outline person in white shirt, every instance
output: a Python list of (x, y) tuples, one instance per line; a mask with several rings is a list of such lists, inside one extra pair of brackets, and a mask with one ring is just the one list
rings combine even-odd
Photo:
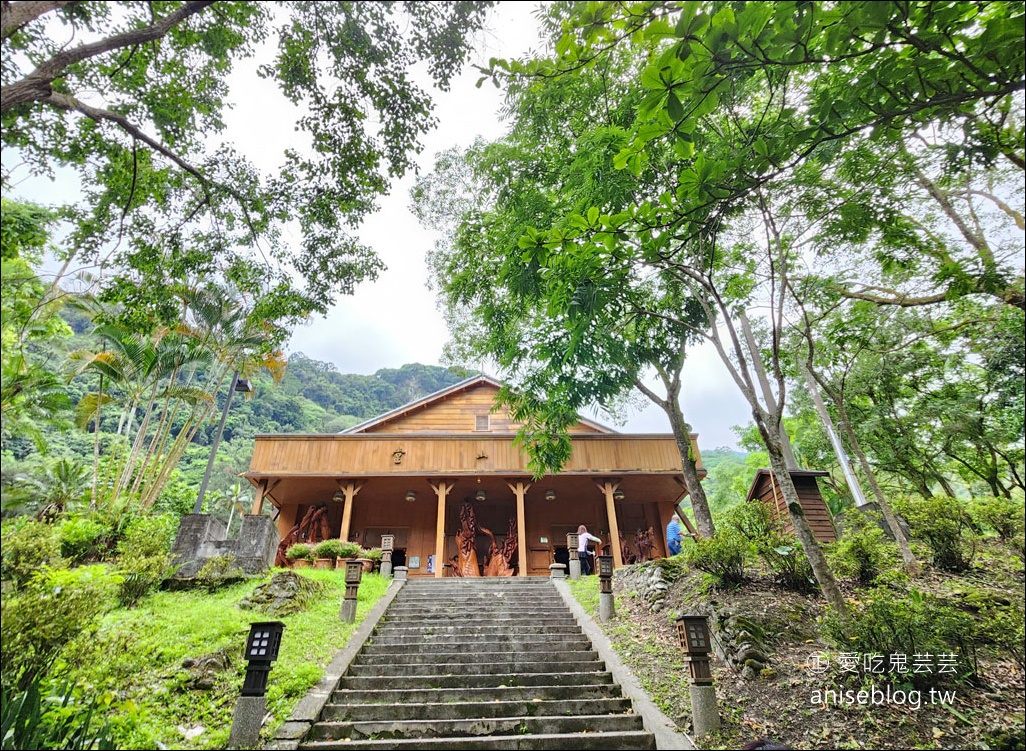
[(581, 524), (578, 529), (578, 557), (580, 561), (581, 575), (590, 575), (592, 570), (588, 547), (589, 540), (594, 542), (601, 546), (603, 540), (588, 533), (586, 525)]

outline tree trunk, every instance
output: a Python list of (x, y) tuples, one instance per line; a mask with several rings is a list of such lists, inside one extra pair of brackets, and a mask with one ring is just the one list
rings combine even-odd
[(850, 447), (855, 454), (864, 473), (889, 528), (900, 549), (905, 570), (910, 576), (915, 577), (920, 573), (921, 567), (910, 547), (909, 542), (899, 524), (890, 505), (876, 479), (875, 474), (848, 419), (843, 405), (837, 405), (842, 427), (848, 439)]
[(704, 488), (698, 476), (697, 466), (691, 454), (692, 446), (690, 435), (690, 427), (686, 422), (676, 400), (666, 403), (665, 407), (679, 451), (684, 479), (699, 532), (702, 537), (711, 538), (715, 533), (715, 527)]
[(760, 415), (757, 424), (770, 457), (771, 467), (778, 487), (787, 506), (790, 519), (825, 599), (841, 619), (847, 623), (850, 619), (847, 604), (825, 557), (807, 522), (788, 468), (781, 445), (768, 428), (764, 416)]

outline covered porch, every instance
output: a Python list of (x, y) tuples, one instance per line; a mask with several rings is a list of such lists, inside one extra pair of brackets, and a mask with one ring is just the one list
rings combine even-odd
[(407, 565), (410, 576), (445, 576), (447, 563), (457, 555), (462, 508), (468, 504), (477, 520), (474, 543), (479, 561), (485, 561), (490, 545), (503, 545), (510, 534), (516, 535), (516, 575), (547, 575), (549, 564), (567, 560), (566, 535), (585, 523), (591, 533), (601, 537), (617, 568), (629, 560), (638, 534), (652, 530), (651, 557), (666, 555), (665, 527), (685, 493), (677, 446), (671, 435), (575, 434), (572, 455), (562, 472), (534, 481), (527, 469), (526, 457), (513, 445), (513, 435), (394, 434), (368, 433), (331, 435), (258, 435), (248, 478), (257, 490), (253, 513), (261, 513), (265, 502), (276, 507), (279, 534), (283, 539), (310, 509), (323, 504), (326, 533), (368, 547), (379, 547), (381, 534), (395, 535), (394, 565)]

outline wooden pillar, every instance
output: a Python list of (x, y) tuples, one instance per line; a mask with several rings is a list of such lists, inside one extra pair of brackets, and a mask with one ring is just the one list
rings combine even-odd
[(365, 483), (352, 481), (344, 482), (339, 481), (339, 488), (344, 497), (344, 504), (339, 536), (342, 541), (348, 541), (355, 497), (362, 488)]
[(279, 539), (283, 539), (300, 520), (297, 518), (298, 504), (292, 504), (281, 508), (277, 523), (279, 535)]
[[(674, 479), (682, 489), (682, 493), (674, 503), (673, 508), (674, 513), (677, 513), (680, 518), (682, 523), (694, 540), (702, 539), (694, 525), (690, 522), (681, 505), (683, 501), (687, 496), (688, 492), (684, 481), (679, 477)], [(665, 539), (665, 526), (662, 533)]]
[(256, 493), (251, 511), (251, 515), (260, 515), (262, 512), (263, 499), (267, 491), (268, 479), (264, 479), (258, 482)]
[(507, 484), (516, 497), (517, 526), (518, 532), (518, 576), (524, 577), (528, 576), (528, 558), (525, 501), (526, 493), (531, 484), (521, 481), (507, 482)]
[(621, 552), (619, 529), (615, 511), (614, 492), (619, 488), (619, 482), (615, 480), (604, 480), (595, 484), (604, 495), (610, 534), (614, 568), (619, 568), (623, 566), (622, 551)]
[(262, 509), (264, 499), (269, 496), (271, 490), (281, 482), (281, 477), (273, 480), (268, 479), (264, 479), (260, 481), (257, 487), (257, 491), (251, 511), (251, 515), (261, 515)]
[(446, 504), (447, 495), (454, 487), (454, 481), (448, 480), (442, 480), (435, 483), (429, 483), (436, 494), (437, 498), (436, 536), (435, 551), (435, 569), (434, 576), (441, 579), (444, 575), (445, 553), (445, 526)]

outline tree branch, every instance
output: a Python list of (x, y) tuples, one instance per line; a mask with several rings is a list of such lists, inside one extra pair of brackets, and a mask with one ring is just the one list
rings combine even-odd
[(210, 182), (199, 170), (163, 144), (148, 135), (123, 115), (106, 109), (94, 107), (83, 102), (70, 95), (51, 91), (49, 95), (43, 102), (59, 108), (79, 112), (96, 121), (109, 121), (114, 123), (134, 138), (146, 144), (151, 148), (166, 157), (186, 172), (194, 176), (205, 186)]
[[(147, 26), (60, 52), (41, 64), (31, 73), (19, 80), (0, 89), (0, 112), (25, 103), (48, 100), (52, 92), (51, 85), (54, 80), (62, 76), (69, 66), (87, 59), (113, 50), (137, 45), (162, 38), (172, 29), (191, 16), (200, 12), (212, 4), (213, 0), (196, 0), (184, 4), (163, 19)], [(4, 10), (9, 6), (5, 3)]]
[(26, 1), (20, 2), (11, 2), (4, 0), (0, 6), (0, 39), (6, 39), (25, 25), (45, 14), (71, 3), (73, 0)]

